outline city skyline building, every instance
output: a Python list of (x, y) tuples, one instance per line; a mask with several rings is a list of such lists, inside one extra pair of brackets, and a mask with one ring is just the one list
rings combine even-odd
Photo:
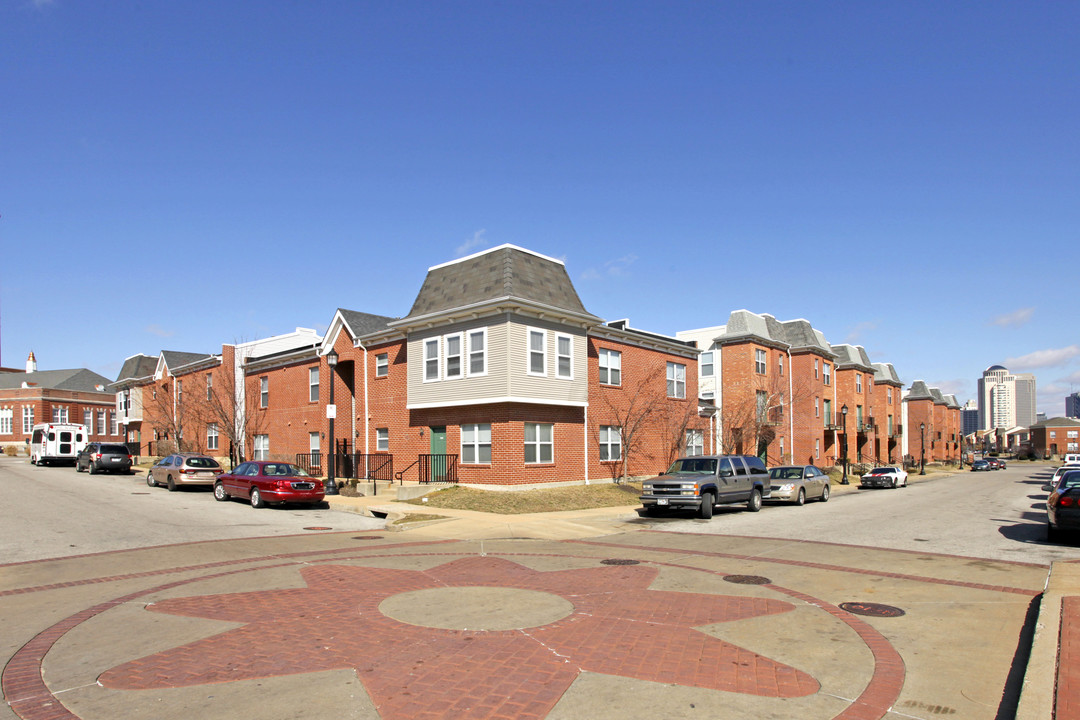
[(1029, 373), (1010, 373), (1003, 365), (993, 365), (986, 369), (978, 382), (978, 425), (980, 430), (1003, 429), (1010, 429), (1014, 427), (1029, 427), (1036, 422), (1036, 380), (1034, 375)]

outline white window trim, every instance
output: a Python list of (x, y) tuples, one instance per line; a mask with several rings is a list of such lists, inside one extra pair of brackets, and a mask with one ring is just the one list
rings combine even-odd
[[(320, 390), (321, 374), (320, 367), (317, 366), (313, 367), (309, 367), (309, 398), (308, 402), (319, 402)], [(315, 399), (311, 397), (313, 388), (315, 391)]]
[[(673, 387), (672, 392), (667, 395), (668, 398), (675, 399), (685, 399), (686, 395), (686, 366), (683, 364), (667, 361), (666, 383), (672, 383)], [(680, 378), (680, 368), (681, 370), (681, 381)], [(680, 382), (681, 384), (681, 395), (680, 392)]]
[(389, 428), (376, 428), (376, 452), (389, 452)]
[(260, 408), (267, 408), (269, 405), (269, 380), (268, 376), (262, 376), (260, 379)]
[(375, 377), (388, 377), (389, 361), (388, 353), (375, 354)]
[[(491, 465), (491, 460), (485, 461), (481, 460), (481, 455), (480, 450), (485, 444), (488, 448), (488, 455), (491, 456), (493, 449), (491, 423), (467, 423), (460, 426), (460, 452), (461, 464), (466, 465)], [(470, 461), (465, 460), (465, 451), (466, 447), (472, 447), (474, 460)], [(487, 427), (488, 440), (486, 442), (482, 441), (480, 435), (481, 427)], [(474, 440), (471, 442), (466, 442), (466, 428), (472, 429)]]
[[(446, 380), (454, 380), (464, 378), (466, 373), (465, 360), (466, 360), (465, 345), (465, 341), (463, 333), (459, 332), (445, 335), (442, 338), (443, 349), (442, 368), (442, 377)], [(452, 376), (449, 369), (450, 361), (452, 357), (456, 357), (458, 361), (458, 372)], [(450, 354), (450, 339), (457, 339), (458, 343), (458, 352), (454, 355)]]
[[(622, 447), (621, 440), (621, 426), (600, 425), (600, 429), (598, 454), (599, 462), (605, 463), (618, 462), (622, 460), (621, 451)], [(607, 449), (608, 457), (604, 459), (603, 452), (605, 448)], [(615, 452), (615, 457), (610, 454), (613, 448)], [(614, 439), (611, 437), (614, 431)], [(607, 439), (605, 441), (605, 430)]]
[[(547, 342), (547, 330), (536, 328), (528, 328), (526, 334), (526, 369), (528, 376), (545, 377), (548, 375), (547, 368), (547, 357), (548, 353)], [(543, 369), (540, 373), (533, 370), (533, 355), (538, 352), (542, 359), (542, 365)], [(539, 351), (533, 350), (532, 343), (534, 334), (539, 334), (541, 338), (541, 348)]]
[[(574, 339), (572, 335), (561, 333), (555, 333), (555, 374), (558, 379), (574, 380)], [(559, 342), (564, 339), (569, 342), (569, 353), (565, 356), (560, 353), (559, 348)], [(568, 359), (569, 369), (569, 373), (564, 375), (560, 370), (560, 360), (564, 357)]]
[[(425, 338), (422, 343), (422, 363), (421, 367), (423, 382), (438, 382), (441, 378), (442, 346), (441, 337)], [(433, 367), (435, 372), (434, 378), (429, 372), (429, 367)], [(434, 348), (435, 353), (434, 356), (429, 355), (429, 349)]]
[(207, 426), (207, 450), (215, 450), (219, 449), (219, 435), (217, 423), (209, 423)]
[[(598, 367), (607, 370), (608, 381), (600, 380), (600, 384), (617, 387), (621, 385), (621, 356), (623, 352), (606, 348), (598, 348)], [(613, 369), (617, 371), (619, 375), (618, 382), (612, 382), (611, 378)], [(611, 362), (612, 358), (616, 360), (617, 367), (613, 368)]]
[[(554, 453), (554, 425), (551, 423), (526, 422), (524, 426), (535, 425), (537, 430), (536, 435), (537, 439), (533, 441), (523, 440), (523, 459), (524, 457), (524, 449), (531, 445), (536, 447), (536, 459), (532, 461), (525, 459), (524, 462), (527, 465), (547, 465), (554, 464), (555, 460)], [(551, 441), (542, 441), (540, 429), (545, 427), (551, 428)], [(542, 460), (543, 455), (541, 449), (547, 445), (551, 447), (551, 460)]]
[[(713, 377), (715, 374), (715, 351), (704, 351), (699, 356), (699, 377)], [(708, 363), (704, 361), (705, 356), (709, 357)], [(710, 368), (710, 372), (706, 373), (705, 370), (706, 367)]]
[[(469, 377), (475, 377), (486, 376), (488, 372), (488, 337), (487, 328), (482, 328), (467, 331), (466, 336), (468, 343), (468, 350), (466, 356), (466, 364), (465, 368), (466, 372)], [(472, 367), (472, 361), (478, 353), (482, 361), (482, 369), (478, 371), (474, 371)], [(473, 338), (478, 335), (482, 337), (482, 348), (478, 351), (473, 348)]]

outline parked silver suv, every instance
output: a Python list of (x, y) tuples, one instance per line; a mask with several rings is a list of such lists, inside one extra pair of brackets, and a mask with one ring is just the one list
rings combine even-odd
[(131, 472), (132, 464), (132, 457), (127, 446), (122, 444), (93, 442), (88, 444), (76, 455), (75, 468), (78, 473), (87, 470), (91, 475), (100, 472), (121, 472), (127, 474)]
[(768, 471), (762, 460), (756, 456), (736, 455), (705, 455), (678, 458), (664, 474), (644, 481), (641, 499), (646, 514), (656, 514), (670, 508), (695, 508), (701, 518), (711, 519), (715, 505), (746, 503), (747, 511), (756, 512), (760, 510), (763, 498), (768, 498), (772, 490)]

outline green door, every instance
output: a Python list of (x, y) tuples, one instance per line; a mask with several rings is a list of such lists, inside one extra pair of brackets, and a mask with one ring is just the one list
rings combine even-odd
[(445, 482), (447, 475), (447, 442), (445, 426), (431, 426), (430, 431), (430, 451), (429, 480), (433, 482)]

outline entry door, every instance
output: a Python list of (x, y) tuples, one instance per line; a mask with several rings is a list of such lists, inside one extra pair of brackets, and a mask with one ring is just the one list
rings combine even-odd
[(430, 431), (430, 454), (432, 455), (429, 472), (429, 479), (433, 482), (445, 482), (448, 473), (446, 453), (447, 449), (446, 426), (431, 426)]

